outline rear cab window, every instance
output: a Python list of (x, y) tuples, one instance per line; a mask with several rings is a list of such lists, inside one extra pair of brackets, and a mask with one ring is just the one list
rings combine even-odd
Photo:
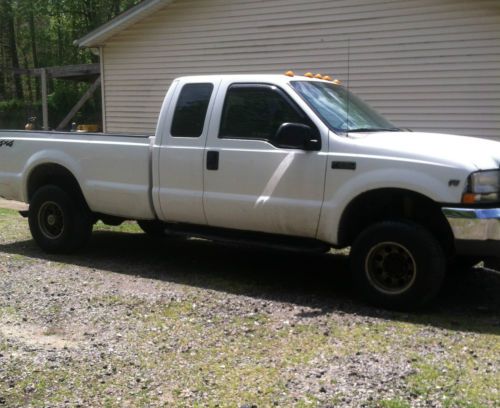
[(180, 137), (197, 138), (202, 135), (207, 114), (209, 103), (215, 86), (211, 83), (192, 83), (184, 85), (179, 95), (174, 114), (170, 133), (174, 137)]

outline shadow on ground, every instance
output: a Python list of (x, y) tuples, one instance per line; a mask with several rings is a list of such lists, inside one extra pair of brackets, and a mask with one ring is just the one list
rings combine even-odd
[(113, 232), (95, 232), (88, 247), (78, 254), (58, 256), (44, 254), (31, 240), (0, 245), (1, 252), (60, 262), (122, 274), (134, 275), (167, 282), (173, 282), (266, 300), (287, 302), (296, 305), (306, 306), (314, 310), (301, 315), (305, 318), (339, 312), (416, 323), (454, 330), (500, 334), (500, 274), (480, 269), (474, 270), (467, 274), (448, 279), (438, 300), (432, 307), (417, 314), (391, 312), (371, 307), (363, 303), (349, 279), (347, 256), (331, 254), (315, 255), (232, 247), (201, 240), (153, 240), (144, 235)]

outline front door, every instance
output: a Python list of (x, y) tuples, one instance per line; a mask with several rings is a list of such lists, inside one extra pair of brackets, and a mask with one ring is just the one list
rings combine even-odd
[(273, 140), (279, 127), (284, 123), (301, 123), (314, 126), (310, 120), (285, 92), (276, 86), (264, 84), (241, 84), (222, 83), (219, 95), (226, 95), (223, 102), (219, 100), (214, 110), (205, 150), (204, 195), (204, 207), (208, 225), (220, 227), (315, 238), (323, 199), (328, 144), (326, 135), (322, 136), (322, 151), (311, 152), (298, 149), (288, 149), (276, 147)]

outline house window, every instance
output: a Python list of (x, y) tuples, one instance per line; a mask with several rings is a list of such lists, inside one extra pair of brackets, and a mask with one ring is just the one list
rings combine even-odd
[(171, 135), (175, 137), (199, 137), (202, 135), (208, 107), (213, 90), (213, 84), (207, 83), (198, 83), (194, 84), (187, 84), (183, 87), (178, 99), (172, 123), (171, 131)]

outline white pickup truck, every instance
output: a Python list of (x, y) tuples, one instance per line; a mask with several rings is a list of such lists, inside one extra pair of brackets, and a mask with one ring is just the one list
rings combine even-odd
[(125, 220), (137, 220), (145, 232), (155, 235), (172, 233), (286, 248), (323, 251), (351, 246), (352, 274), (360, 288), (371, 301), (388, 307), (407, 308), (425, 304), (437, 294), (450, 262), (461, 263), (487, 256), (500, 256), (500, 142), (451, 135), (422, 133), (398, 129), (339, 84), (328, 80), (290, 75), (199, 76), (178, 78), (171, 85), (162, 107), (155, 136), (147, 138), (127, 135), (0, 131), (0, 196), (29, 203), (29, 225), (35, 241), (46, 252), (69, 252), (81, 247), (88, 239), (96, 220), (115, 225)]

